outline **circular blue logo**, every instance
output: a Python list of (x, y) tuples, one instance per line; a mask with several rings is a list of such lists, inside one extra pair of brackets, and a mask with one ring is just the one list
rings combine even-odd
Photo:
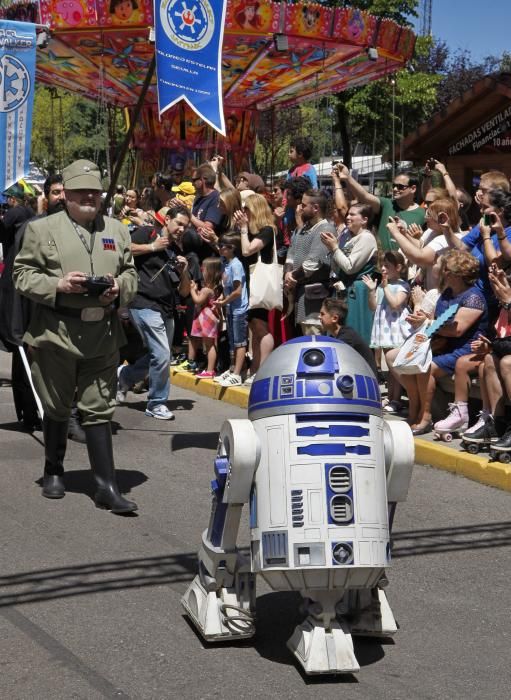
[(26, 100), (29, 94), (31, 84), (29, 72), (25, 66), (18, 58), (6, 54), (0, 58), (0, 112), (11, 112), (19, 108)]
[(215, 25), (214, 14), (209, 0), (164, 0), (160, 6), (160, 19), (163, 29), (170, 40), (179, 47), (191, 50), (200, 50), (209, 44), (213, 35)]

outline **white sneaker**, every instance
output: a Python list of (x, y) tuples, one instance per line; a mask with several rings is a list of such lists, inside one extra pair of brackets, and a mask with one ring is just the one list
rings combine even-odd
[(223, 381), (231, 374), (231, 370), (229, 369), (222, 373), (222, 374), (215, 377), (214, 377), (213, 381), (217, 383), (221, 383)]
[(219, 383), (223, 387), (237, 386), (241, 386), (243, 383), (240, 375), (235, 374), (231, 372), (228, 377), (227, 377)]
[(250, 386), (253, 384), (255, 377), (255, 375), (250, 375), (245, 379), (244, 384), (246, 386)]
[(116, 395), (116, 404), (120, 405), (126, 402), (127, 398), (127, 394), (130, 388), (126, 383), (122, 381), (121, 373), (125, 366), (126, 365), (122, 365), (118, 367), (117, 371), (118, 385)]
[(173, 413), (164, 405), (158, 405), (151, 409), (147, 408), (145, 411), (145, 415), (148, 416), (153, 417), (160, 420), (173, 420), (175, 417)]

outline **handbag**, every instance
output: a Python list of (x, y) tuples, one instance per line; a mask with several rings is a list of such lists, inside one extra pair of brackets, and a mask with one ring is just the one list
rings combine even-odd
[(511, 355), (511, 336), (505, 336), (507, 337), (498, 338), (494, 339), (492, 343), (491, 352), (499, 359), (507, 355)]
[(431, 342), (430, 338), (425, 331), (427, 324), (424, 324), (407, 338), (398, 353), (393, 364), (393, 368), (397, 374), (422, 374), (429, 370), (432, 360)]
[(304, 285), (304, 294), (306, 299), (311, 300), (323, 300), (329, 296), (329, 290), (324, 284), (320, 282), (312, 283)]
[(262, 308), (268, 310), (276, 309), (281, 311), (283, 307), (283, 266), (278, 263), (275, 232), (274, 234), (273, 259), (272, 263), (262, 263), (259, 250), (257, 263), (250, 266), (249, 279), (249, 309)]

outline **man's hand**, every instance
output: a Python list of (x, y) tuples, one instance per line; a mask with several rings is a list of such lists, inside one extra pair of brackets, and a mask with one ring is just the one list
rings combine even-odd
[(213, 229), (209, 227), (203, 226), (198, 226), (197, 231), (200, 236), (206, 243), (214, 245), (218, 244), (218, 237)]
[(216, 173), (221, 169), (224, 161), (223, 157), (219, 155), (215, 155), (209, 162), (209, 163)]
[(188, 270), (188, 261), (186, 257), (184, 256), (179, 255), (177, 256), (176, 257), (176, 265), (180, 273), (181, 273)]
[(340, 180), (345, 180), (346, 182), (350, 176), (349, 169), (344, 163), (340, 162), (335, 166), (338, 176)]
[(98, 298), (101, 305), (109, 305), (119, 296), (120, 290), (117, 279), (112, 276), (109, 272), (106, 277), (112, 280), (113, 285), (102, 294)]
[(61, 293), (68, 294), (76, 293), (82, 294), (88, 291), (83, 285), (88, 276), (85, 273), (77, 271), (67, 273), (58, 282), (57, 287), (57, 291)]
[(169, 235), (165, 233), (152, 241), (151, 240), (151, 245), (154, 250), (159, 252), (165, 249), (169, 246), (170, 242)]
[(285, 274), (284, 281), (284, 285), (286, 289), (293, 289), (297, 286), (297, 282), (290, 271)]

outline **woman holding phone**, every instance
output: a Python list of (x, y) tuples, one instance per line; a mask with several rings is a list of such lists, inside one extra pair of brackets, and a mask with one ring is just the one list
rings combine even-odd
[(352, 204), (346, 216), (347, 228), (340, 238), (329, 232), (320, 233), (322, 242), (328, 249), (331, 256), (331, 273), (338, 281), (335, 285), (339, 296), (347, 301), (348, 311), (344, 324), (357, 331), (369, 345), (373, 322), (373, 313), (369, 312), (369, 291), (362, 279), (364, 275), (372, 275), (375, 271), (377, 255), (377, 245), (375, 237), (368, 228), (372, 215), (372, 210), (369, 205), (361, 204)]
[(457, 204), (452, 198), (444, 197), (429, 203), (425, 213), (428, 230), (422, 237), (420, 247), (417, 246), (417, 242), (410, 237), (397, 218), (389, 217), (388, 230), (409, 262), (424, 269), (423, 280), (425, 290), (434, 289), (438, 283), (438, 267), (436, 263), (439, 257), (453, 247), (447, 239), (444, 233), (444, 227), (448, 226), (455, 238), (461, 239), (459, 211)]

